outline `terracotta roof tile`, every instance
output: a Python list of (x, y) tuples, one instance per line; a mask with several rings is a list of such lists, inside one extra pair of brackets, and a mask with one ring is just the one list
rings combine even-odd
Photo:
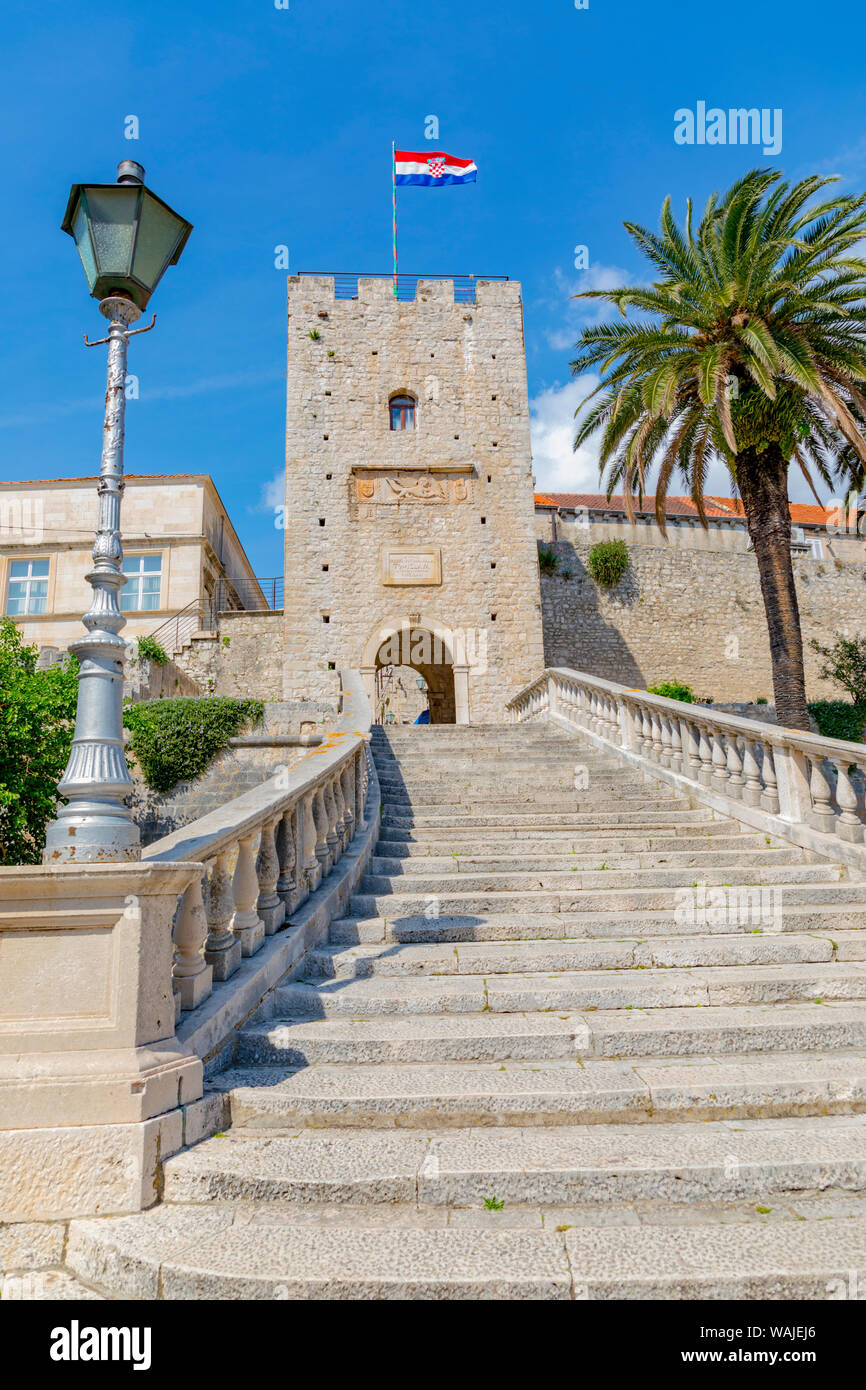
[[(536, 493), (535, 506), (625, 513), (623, 495), (615, 494), (608, 500), (604, 494), (550, 493)], [(824, 525), (837, 519), (835, 510), (812, 504), (789, 503), (791, 519), (797, 525)], [(742, 500), (708, 495), (704, 498), (707, 517), (735, 519), (745, 517)], [(697, 509), (690, 498), (667, 496), (666, 511), (667, 516), (697, 518)], [(635, 512), (639, 515), (655, 515), (655, 496), (646, 496), (641, 506), (635, 498)]]

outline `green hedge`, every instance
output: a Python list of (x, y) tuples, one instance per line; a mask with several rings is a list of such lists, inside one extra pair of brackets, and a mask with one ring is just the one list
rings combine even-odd
[(675, 680), (663, 682), (654, 686), (647, 687), (649, 692), (670, 699), (688, 703), (696, 703), (696, 698), (693, 689), (687, 684)]
[(194, 780), (205, 771), (213, 759), (246, 725), (260, 723), (263, 713), (263, 702), (256, 700), (239, 700), (225, 697), (177, 698), (129, 704), (124, 710), (124, 724), (131, 733), (131, 746), (148, 786), (159, 793), (170, 792), (179, 782)]
[(616, 587), (630, 567), (630, 557), (626, 543), (622, 540), (598, 542), (590, 551), (587, 560), (587, 567), (593, 579), (601, 586), (612, 589)]
[(57, 786), (67, 763), (72, 739), (77, 696), (78, 661), (73, 656), (45, 670), (37, 669), (37, 647), (23, 644), (19, 628), (9, 617), (0, 618), (0, 865), (39, 864), (48, 822), (57, 815)]
[(866, 722), (866, 706), (844, 701), (819, 701), (808, 704), (808, 709), (815, 721), (822, 736), (854, 742), (863, 741)]

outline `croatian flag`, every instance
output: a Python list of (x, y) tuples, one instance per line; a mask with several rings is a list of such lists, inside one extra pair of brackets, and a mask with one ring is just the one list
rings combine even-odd
[(415, 152), (395, 150), (395, 183), (399, 186), (440, 186), (473, 183), (477, 178), (477, 169), (474, 161), (458, 158), (442, 152)]

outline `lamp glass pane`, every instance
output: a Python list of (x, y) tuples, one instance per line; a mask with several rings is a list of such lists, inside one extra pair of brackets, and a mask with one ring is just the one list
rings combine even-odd
[(139, 192), (138, 187), (117, 186), (108, 188), (88, 187), (86, 192), (94, 245), (100, 274), (128, 275), (136, 217), (136, 208)]
[(180, 236), (183, 225), (182, 220), (154, 199), (145, 191), (143, 195), (138, 234), (135, 246), (133, 273), (136, 278), (151, 289), (155, 287), (165, 269)]
[(84, 203), (80, 196), (73, 220), (73, 234), (76, 245), (87, 279), (89, 288), (93, 290), (97, 277), (97, 271), (88, 229)]

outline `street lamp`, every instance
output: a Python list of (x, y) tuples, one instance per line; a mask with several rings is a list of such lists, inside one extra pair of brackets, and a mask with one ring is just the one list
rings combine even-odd
[(80, 670), (75, 728), (69, 760), (58, 790), (68, 801), (47, 829), (44, 863), (128, 861), (140, 858), (139, 831), (125, 802), (132, 789), (123, 746), (122, 708), (124, 640), (118, 635), (125, 622), (117, 597), (125, 582), (120, 526), (122, 492), (127, 339), (153, 327), (131, 331), (168, 266), (177, 262), (193, 227), (144, 186), (144, 169), (132, 160), (119, 163), (117, 184), (73, 185), (61, 228), (74, 238), (92, 296), (99, 300), (99, 311), (109, 322), (108, 347), (108, 371), (100, 478), (97, 532), (92, 552), (94, 567), (86, 577), (94, 592), (90, 608), (82, 619), (88, 634), (68, 648), (79, 658)]

